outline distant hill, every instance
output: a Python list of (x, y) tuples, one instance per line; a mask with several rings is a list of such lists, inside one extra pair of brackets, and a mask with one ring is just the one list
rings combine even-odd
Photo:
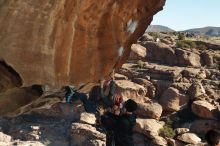
[(176, 31), (168, 27), (160, 25), (150, 25), (147, 29), (146, 31), (149, 32), (173, 32)]
[(220, 27), (205, 27), (201, 28), (198, 28), (186, 30), (183, 32), (187, 32), (194, 33), (200, 35), (215, 36), (220, 36)]

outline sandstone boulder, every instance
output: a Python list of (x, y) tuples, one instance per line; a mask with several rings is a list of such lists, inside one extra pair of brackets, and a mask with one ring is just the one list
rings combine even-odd
[(137, 122), (134, 128), (134, 131), (138, 133), (141, 133), (145, 135), (149, 138), (154, 138), (154, 137), (159, 135), (159, 130), (163, 128), (164, 122), (160, 122), (154, 119), (137, 119)]
[(131, 48), (131, 52), (129, 58), (129, 60), (144, 60), (147, 54), (146, 49), (146, 48), (138, 44), (132, 44)]
[(156, 88), (156, 97), (161, 97), (164, 92), (173, 84), (171, 81), (159, 80), (152, 80), (152, 81)]
[(129, 78), (127, 76), (120, 74), (116, 73), (115, 76), (115, 80), (127, 80)]
[(194, 133), (198, 134), (199, 136), (204, 137), (207, 132), (208, 131), (212, 129), (215, 129), (220, 130), (220, 128), (219, 121), (213, 120), (195, 120), (195, 121), (191, 123), (190, 130), (191, 131)]
[(144, 102), (148, 100), (148, 98), (146, 96), (147, 90), (142, 86), (127, 80), (118, 80), (116, 81), (117, 89), (117, 93), (121, 94), (124, 98), (125, 100), (129, 98), (133, 99), (140, 102)]
[(154, 40), (154, 38), (150, 35), (148, 33), (144, 33), (139, 39), (140, 42), (151, 41), (153, 42)]
[(201, 140), (196, 134), (192, 133), (185, 133), (183, 134), (178, 136), (177, 139), (186, 143), (190, 144), (194, 144), (194, 145), (199, 143), (200, 141), (201, 143)]
[(194, 101), (192, 104), (192, 112), (196, 115), (202, 118), (213, 119), (215, 119), (213, 113), (214, 110), (216, 109), (213, 105), (206, 101), (198, 100), (199, 101)]
[(213, 56), (214, 56), (212, 53), (208, 52), (203, 52), (201, 55), (201, 56), (203, 63), (204, 67), (205, 65), (209, 66), (213, 66), (214, 64)]
[(83, 145), (88, 146), (104, 146), (107, 144), (105, 142), (100, 140), (95, 139), (93, 140), (89, 140), (84, 142)]
[(175, 52), (172, 48), (167, 45), (162, 43), (148, 42), (144, 42), (143, 46), (147, 49), (147, 60), (152, 61), (156, 61), (162, 64), (174, 65), (178, 62), (176, 62), (177, 58), (176, 57)]
[(161, 65), (154, 63), (145, 63), (145, 69), (147, 70), (143, 71), (152, 78), (150, 79), (163, 80), (170, 81), (174, 82), (174, 81), (176, 82), (181, 80), (182, 76), (181, 71), (182, 73), (182, 68), (178, 67), (175, 67), (175, 68), (171, 66)]
[(189, 95), (192, 99), (197, 98), (203, 96), (205, 96), (205, 92), (206, 93), (204, 88), (202, 84), (199, 82), (195, 82), (189, 87), (188, 92)]
[(8, 143), (12, 141), (12, 137), (3, 133), (4, 132), (0, 132), (0, 142), (3, 142)]
[(6, 143), (6, 145), (5, 146), (13, 145), (20, 146), (47, 146), (42, 143), (37, 141), (23, 141), (17, 140), (11, 143)]
[(169, 138), (168, 137), (167, 142), (170, 146), (185, 146), (186, 144), (184, 142), (177, 140)]
[(0, 145), (3, 146), (10, 146), (14, 145), (23, 146), (45, 146), (45, 145), (38, 141), (25, 141), (17, 140), (13, 140), (11, 136), (8, 135), (1, 132), (0, 133)]
[(178, 111), (182, 108), (187, 105), (189, 101), (189, 97), (186, 95), (179, 92), (180, 91), (172, 87), (171, 87), (167, 89), (159, 99), (159, 103), (162, 105), (163, 109), (163, 110), (172, 112), (177, 111)]
[(187, 68), (183, 70), (182, 73), (183, 77), (188, 78), (186, 79), (191, 80), (195, 78), (201, 79), (205, 79), (207, 77), (206, 74), (205, 70), (203, 69), (188, 68)]
[(81, 113), (80, 118), (80, 122), (93, 125), (96, 123), (96, 118), (94, 114), (83, 112), (85, 113)]
[(176, 130), (175, 128), (176, 135), (178, 135), (186, 133), (190, 131), (188, 128), (177, 128)]
[(155, 97), (155, 93), (156, 89), (154, 85), (149, 81), (145, 79), (141, 78), (133, 78), (132, 81), (144, 87), (146, 87), (144, 88), (148, 90), (147, 91), (146, 96), (150, 98), (154, 98)]
[(152, 140), (153, 143), (158, 146), (163, 146), (167, 145), (167, 141), (162, 137), (160, 136), (155, 136)]
[(176, 49), (175, 51), (177, 59), (178, 59), (178, 65), (181, 66), (188, 66), (201, 67), (200, 58), (199, 54), (195, 53), (194, 52), (180, 49)]
[(138, 103), (138, 109), (136, 111), (136, 115), (137, 113), (138, 117), (143, 118), (150, 118), (159, 120), (163, 110), (162, 111), (162, 106), (159, 104), (155, 102), (149, 102), (147, 103)]
[(92, 146), (102, 146), (100, 145), (99, 145), (100, 143), (102, 144), (105, 140), (105, 134), (101, 133), (100, 132), (96, 130), (96, 128), (90, 125), (86, 124), (77, 123), (73, 123), (72, 125), (71, 132), (71, 141), (73, 145), (85, 145), (92, 142), (91, 141), (95, 142), (94, 141), (95, 139), (96, 143), (98, 139), (99, 140), (98, 143), (98, 145), (94, 145)]

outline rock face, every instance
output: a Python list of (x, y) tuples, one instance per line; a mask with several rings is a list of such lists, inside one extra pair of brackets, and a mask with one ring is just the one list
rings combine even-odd
[(163, 128), (164, 123), (162, 122), (160, 122), (154, 119), (137, 119), (137, 123), (134, 128), (134, 131), (140, 133), (141, 133), (149, 137), (150, 138), (154, 137), (156, 134), (156, 136), (159, 135), (159, 131), (162, 127)]
[(211, 119), (215, 119), (213, 115), (213, 111), (215, 110), (215, 107), (211, 104), (206, 101), (198, 100), (199, 101), (194, 101), (192, 105), (192, 109), (193, 113), (200, 117), (205, 118)]
[(118, 92), (117, 90), (117, 92), (122, 95), (124, 99), (131, 98), (139, 102), (144, 102), (148, 100), (148, 99), (149, 98), (145, 97), (147, 92), (145, 88), (142, 86), (127, 80), (117, 80), (116, 83)]
[(160, 117), (162, 113), (163, 109), (162, 111), (162, 106), (159, 104), (155, 102), (150, 102), (152, 103), (138, 103), (138, 108), (136, 112), (136, 114), (139, 116), (137, 117), (146, 118), (160, 119)]
[(160, 104), (163, 106), (163, 110), (168, 111), (175, 112), (173, 111), (178, 111), (184, 106), (188, 104), (189, 100), (188, 96), (184, 94), (178, 93), (180, 92), (176, 89), (172, 87), (171, 87), (167, 89), (163, 94), (159, 100)]
[(4, 62), (16, 72), (17, 81), (23, 81), (18, 83), (14, 86), (27, 86), (35, 84), (46, 84), (54, 86), (58, 86), (71, 83), (78, 84), (97, 80), (111, 71), (114, 66), (119, 66), (129, 55), (130, 47), (144, 32), (151, 21), (153, 15), (161, 9), (166, 0), (151, 0), (121, 1), (109, 0), (96, 2), (96, 0), (83, 1), (73, 0), (47, 0), (33, 1), (25, 0), (21, 1), (9, 0), (0, 0), (0, 27), (1, 31), (0, 36), (0, 64)]
[(131, 52), (129, 58), (129, 60), (141, 60), (145, 58), (146, 56), (146, 52), (147, 54), (146, 49), (146, 48), (138, 44), (133, 44), (131, 47)]
[[(96, 130), (95, 128), (90, 125), (77, 123), (73, 123), (72, 126), (72, 144), (75, 145), (80, 145), (97, 146), (101, 146), (105, 144), (105, 136), (104, 134), (97, 131)], [(96, 143), (98, 144), (93, 144)]]
[(183, 134), (177, 137), (178, 140), (191, 144), (196, 144), (202, 141), (201, 140), (201, 139), (196, 135), (192, 133), (186, 133), (184, 134)]
[(147, 51), (147, 60), (154, 61), (162, 62), (170, 65), (176, 65), (177, 63), (176, 61), (177, 59), (175, 55), (175, 53), (173, 49), (167, 45), (165, 44), (158, 44), (154, 42), (145, 42), (144, 46), (146, 47)]

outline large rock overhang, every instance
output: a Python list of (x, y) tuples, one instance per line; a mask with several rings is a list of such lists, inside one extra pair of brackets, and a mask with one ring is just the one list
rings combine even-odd
[(59, 87), (68, 84), (78, 84), (97, 81), (102, 77), (107, 75), (113, 68), (118, 67), (126, 60), (130, 52), (130, 47), (145, 31), (148, 26), (151, 22), (154, 15), (163, 8), (166, 0), (19, 0), (0, 0), (0, 59), (17, 72), (22, 81), (22, 86), (29, 86), (35, 84), (55, 86)]

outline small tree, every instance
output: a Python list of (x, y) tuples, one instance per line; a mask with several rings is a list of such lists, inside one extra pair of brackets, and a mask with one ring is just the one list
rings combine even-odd
[(178, 39), (181, 40), (185, 40), (185, 35), (183, 33), (179, 33), (178, 35)]
[(161, 130), (160, 128), (159, 134), (160, 136), (169, 138), (173, 138), (175, 136), (175, 132), (172, 127), (173, 121), (169, 118), (168, 118), (165, 123), (165, 124)]

